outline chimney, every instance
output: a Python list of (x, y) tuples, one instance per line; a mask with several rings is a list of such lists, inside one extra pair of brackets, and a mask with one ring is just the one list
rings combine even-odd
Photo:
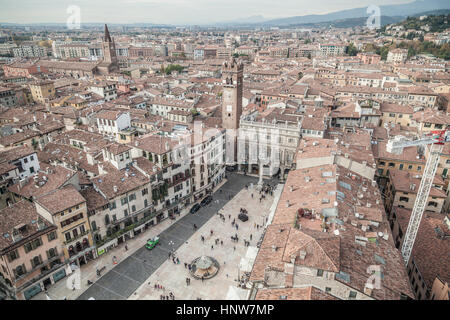
[(289, 200), (286, 200), (286, 208), (289, 208), (290, 207), (290, 203)]
[(306, 255), (306, 251), (302, 250), (299, 252), (299, 257), (301, 260), (305, 260)]
[(373, 284), (371, 283), (366, 283), (364, 289), (364, 294), (369, 295), (367, 296), (371, 296), (373, 289)]

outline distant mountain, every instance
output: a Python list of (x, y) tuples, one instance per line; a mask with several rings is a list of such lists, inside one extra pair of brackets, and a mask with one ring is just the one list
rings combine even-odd
[[(316, 28), (330, 27), (337, 28), (350, 28), (360, 26), (364, 26), (367, 21), (367, 17), (359, 17), (357, 18), (341, 19), (337, 20), (322, 22), (314, 23), (310, 23), (294, 24), (288, 26), (290, 27)], [(380, 16), (380, 22), (381, 26), (398, 23), (406, 18), (403, 16), (396, 16), (392, 17), (386, 16)]]
[[(359, 8), (344, 10), (322, 15), (312, 15), (298, 16), (276, 19), (266, 21), (258, 24), (265, 26), (284, 26), (304, 24), (310, 24), (348, 19), (352, 19), (356, 17), (368, 17), (367, 7)], [(450, 0), (417, 0), (413, 2), (405, 4), (380, 6), (380, 12), (382, 16), (388, 17), (403, 16), (403, 17), (429, 11), (445, 9), (450, 9)]]
[(220, 26), (231, 25), (245, 25), (258, 23), (262, 23), (268, 20), (269, 19), (265, 18), (261, 15), (255, 15), (250, 17), (234, 19), (229, 21), (218, 22), (213, 25), (217, 25)]

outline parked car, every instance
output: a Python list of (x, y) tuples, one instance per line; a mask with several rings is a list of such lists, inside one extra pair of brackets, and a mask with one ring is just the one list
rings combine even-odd
[(196, 213), (201, 207), (201, 205), (197, 203), (191, 208), (190, 213), (192, 214)]
[(236, 171), (236, 167), (234, 166), (226, 166), (226, 171), (231, 172), (232, 172)]
[(205, 206), (210, 203), (211, 203), (212, 199), (213, 200), (212, 196), (209, 195), (207, 196), (202, 200), (200, 204), (202, 205), (200, 206)]
[(153, 238), (148, 240), (145, 246), (146, 248), (150, 250), (154, 248), (159, 242), (159, 236), (158, 238), (157, 236)]

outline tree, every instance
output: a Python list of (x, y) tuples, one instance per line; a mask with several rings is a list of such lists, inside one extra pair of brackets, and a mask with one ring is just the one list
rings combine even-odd
[(347, 54), (351, 56), (355, 56), (357, 55), (359, 51), (358, 50), (354, 45), (353, 43), (352, 44), (351, 42), (347, 48)]
[(170, 64), (162, 71), (164, 72), (168, 75), (172, 73), (174, 71), (180, 72), (185, 68), (180, 65), (176, 64)]
[(407, 57), (408, 59), (416, 55), (416, 50), (412, 47), (411, 46), (408, 50), (408, 54)]

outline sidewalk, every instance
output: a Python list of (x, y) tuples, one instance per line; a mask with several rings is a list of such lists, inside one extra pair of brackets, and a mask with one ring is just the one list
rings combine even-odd
[[(52, 300), (61, 300), (65, 298), (68, 300), (74, 300), (84, 292), (89, 286), (86, 282), (89, 280), (95, 283), (97, 281), (102, 277), (97, 277), (96, 270), (106, 267), (101, 273), (103, 276), (128, 257), (136, 251), (144, 246), (148, 239), (158, 235), (165, 230), (182, 217), (189, 213), (190, 208), (195, 204), (193, 203), (182, 209), (179, 215), (176, 215), (176, 219), (172, 220), (168, 218), (131, 239), (110, 250), (96, 259), (81, 267), (81, 288), (75, 290), (71, 289), (71, 283), (69, 287), (66, 284), (68, 277), (63, 278), (48, 289), (47, 294)], [(45, 292), (41, 292), (32, 298), (32, 300), (47, 300)], [(214, 188), (213, 193), (228, 181), (224, 178), (219, 185)], [(114, 255), (117, 259), (117, 264), (113, 264), (113, 259)], [(125, 243), (127, 246), (128, 250), (125, 250)]]

